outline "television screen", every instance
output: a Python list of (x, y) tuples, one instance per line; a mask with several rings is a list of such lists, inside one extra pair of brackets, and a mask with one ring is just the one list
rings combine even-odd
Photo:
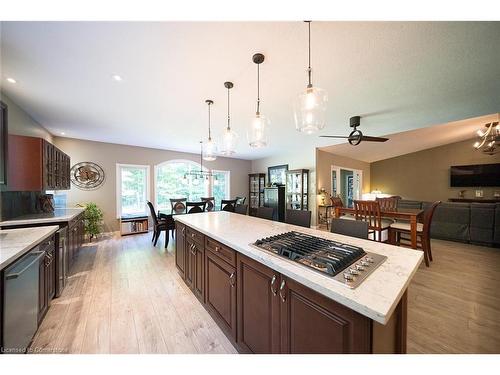
[(484, 164), (478, 165), (456, 166), (450, 167), (450, 187), (500, 187), (500, 163), (496, 164)]

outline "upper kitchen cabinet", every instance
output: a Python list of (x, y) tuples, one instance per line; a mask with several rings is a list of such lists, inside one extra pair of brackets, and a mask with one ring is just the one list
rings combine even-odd
[(70, 157), (49, 142), (41, 138), (16, 135), (8, 135), (9, 148), (8, 153), (8, 188), (12, 191), (32, 191), (55, 190), (65, 190), (70, 189)]
[(7, 185), (7, 159), (8, 153), (7, 149), (8, 145), (8, 126), (7, 105), (0, 101), (0, 185)]

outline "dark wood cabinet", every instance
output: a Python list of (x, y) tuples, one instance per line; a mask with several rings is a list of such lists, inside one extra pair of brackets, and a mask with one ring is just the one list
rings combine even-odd
[(10, 191), (32, 191), (55, 190), (65, 190), (70, 189), (70, 157), (49, 142), (41, 138), (16, 135), (8, 135), (9, 148), (8, 155), (8, 186)]
[(224, 260), (216, 253), (206, 248), (205, 251), (205, 300), (207, 309), (216, 320), (223, 331), (234, 341), (236, 340), (237, 328), (237, 313), (236, 272), (236, 268)]
[(256, 173), (252, 174), (249, 174), (249, 216), (255, 216), (258, 208), (264, 206), (264, 193), (266, 174), (262, 173)]
[(6, 185), (7, 183), (8, 155), (8, 109), (7, 105), (0, 101), (0, 185)]
[(241, 350), (253, 353), (280, 353), (280, 301), (278, 293), (280, 275), (270, 268), (240, 254), (237, 254), (237, 278), (238, 305), (237, 303), (238, 318), (237, 343)]
[(44, 317), (46, 313), (48, 308), (48, 304), (46, 280), (46, 272), (45, 257), (43, 257), (39, 264), (39, 290), (38, 295), (39, 299), (38, 310), (38, 324), (40, 324)]
[(83, 244), (85, 235), (84, 230), (84, 218), (83, 214), (79, 214), (76, 218), (69, 222), (68, 227), (68, 262), (70, 269), (76, 259), (79, 250)]
[(282, 275), (278, 292), (280, 301), (281, 347), (281, 352), (291, 354), (332, 354), (355, 353), (370, 353), (371, 347), (371, 320), (352, 310)]
[(39, 265), (39, 291), (38, 295), (39, 299), (38, 314), (38, 323), (40, 324), (44, 317), (47, 311), (51, 301), (55, 295), (55, 252), (55, 237), (53, 236), (39, 244), (39, 250), (44, 253), (44, 257), (41, 258)]
[(185, 276), (185, 265), (186, 261), (185, 244), (185, 237), (186, 239), (185, 233), (186, 227), (177, 221), (176, 226), (176, 239), (175, 237), (176, 242), (175, 259), (176, 266), (182, 278), (186, 277)]
[(186, 283), (211, 315), (219, 326), (240, 352), (265, 354), (276, 353), (298, 354), (309, 353), (404, 353), (406, 349), (406, 292), (403, 296), (389, 322), (384, 326), (362, 315), (285, 276), (266, 266), (183, 224), (177, 223), (176, 264)]
[(56, 270), (55, 265), (56, 267), (55, 256), (55, 248), (53, 245), (46, 251), (45, 268), (46, 284), (46, 288), (47, 298), (49, 302), (55, 297), (56, 287)]

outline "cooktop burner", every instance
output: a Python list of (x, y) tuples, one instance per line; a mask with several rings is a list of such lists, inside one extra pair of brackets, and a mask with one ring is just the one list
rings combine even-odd
[(273, 252), (273, 253), (304, 265), (333, 278), (352, 288), (358, 285), (382, 263), (385, 261), (386, 257), (376, 254), (365, 252), (362, 248), (355, 246), (294, 231), (293, 231), (257, 240), (253, 245), (261, 249)]

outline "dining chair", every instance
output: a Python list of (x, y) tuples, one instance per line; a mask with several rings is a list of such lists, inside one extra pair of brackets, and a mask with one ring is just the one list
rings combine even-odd
[(171, 197), (170, 202), (171, 202), (172, 214), (181, 214), (186, 212), (186, 204), (187, 198), (172, 199)]
[(295, 210), (287, 209), (286, 211), (285, 218), (285, 222), (289, 224), (305, 227), (310, 228), (311, 222), (311, 211), (301, 210)]
[(390, 226), (393, 222), (392, 220), (382, 219), (381, 214), (380, 206), (378, 201), (368, 200), (354, 200), (355, 216), (356, 221), (357, 220), (368, 222), (369, 234), (373, 234), (375, 241), (382, 242), (382, 232), (386, 231), (388, 232)]
[(248, 205), (236, 205), (235, 207), (235, 211), (233, 212), (240, 214), (247, 215), (248, 207)]
[(256, 217), (264, 219), (271, 220), (273, 219), (274, 212), (274, 208), (270, 207), (258, 207), (256, 211)]
[(207, 203), (206, 207), (206, 211), (210, 212), (215, 210), (215, 198), (213, 197), (203, 197), (201, 198), (200, 198), (202, 202), (206, 202)]
[(236, 200), (236, 204), (239, 205), (243, 205), (245, 203), (246, 199), (246, 197), (238, 197), (238, 196), (234, 199)]
[(186, 206), (187, 214), (198, 213), (205, 212), (206, 210), (206, 208), (207, 202), (203, 201), (199, 202), (186, 202)]
[(233, 200), (221, 200), (221, 210), (224, 211), (234, 212), (237, 200), (235, 199)]
[[(417, 223), (417, 248), (422, 249), (424, 253), (424, 260), (427, 267), (431, 266), (429, 261), (433, 261), (430, 240), (430, 229), (432, 222), (432, 220), (435, 210), (442, 201), (437, 201), (425, 209), (423, 216), (423, 223)], [(390, 225), (389, 232), (389, 243), (400, 246), (411, 246), (406, 242), (410, 240), (402, 235), (410, 235), (411, 231), (410, 223), (397, 222)]]
[(368, 222), (364, 221), (356, 220), (345, 220), (334, 218), (331, 223), (331, 232), (357, 238), (368, 239), (369, 230), (368, 229)]
[(381, 211), (395, 211), (397, 208), (400, 197), (398, 196), (393, 196), (389, 197), (376, 197), (376, 201), (379, 202), (380, 207)]
[[(156, 246), (157, 242), (162, 231), (165, 231), (165, 249), (169, 242), (169, 233), (171, 229), (175, 231), (175, 223), (173, 229), (168, 219), (158, 219), (156, 212), (152, 203), (148, 201), (147, 204), (150, 210), (153, 222), (153, 234), (152, 241), (154, 246)], [(173, 218), (172, 221), (173, 223)]]
[[(333, 215), (332, 213), (332, 218), (336, 218), (336, 208), (339, 207), (341, 208), (344, 207), (342, 200), (340, 197), (335, 197), (331, 196), (330, 199), (332, 207)], [(341, 213), (339, 218), (344, 219), (351, 220), (355, 220), (355, 219), (354, 215), (350, 214)], [(327, 229), (328, 229), (331, 219), (330, 219), (328, 220), (327, 221)]]

